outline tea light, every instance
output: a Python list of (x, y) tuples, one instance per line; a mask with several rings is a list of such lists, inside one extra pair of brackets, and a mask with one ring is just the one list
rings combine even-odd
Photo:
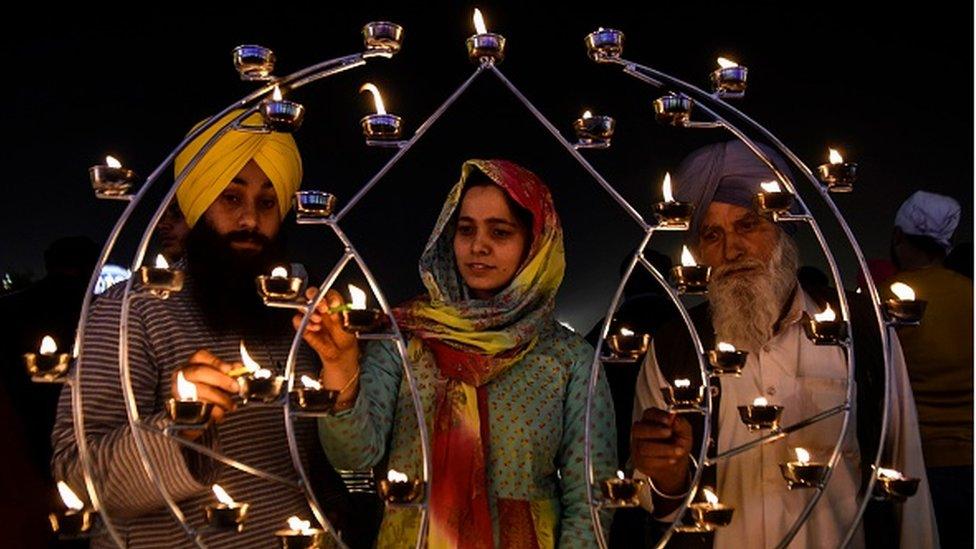
[(179, 292), (182, 288), (184, 280), (184, 272), (179, 270), (171, 269), (166, 259), (162, 254), (157, 254), (153, 267), (144, 266), (139, 269), (141, 283), (148, 289), (151, 294), (164, 299), (168, 298), (170, 292)]
[(710, 274), (710, 267), (706, 266), (698, 265), (686, 246), (682, 246), (681, 265), (673, 267), (671, 273), (679, 294), (701, 294), (706, 293)]
[(309, 549), (321, 547), (325, 543), (326, 537), (325, 531), (317, 528), (311, 528), (311, 521), (301, 520), (298, 516), (293, 516), (287, 519), (288, 528), (276, 531), (275, 535), (280, 540), (282, 549)]
[(577, 146), (583, 148), (606, 148), (610, 146), (610, 141), (614, 132), (615, 126), (615, 120), (609, 116), (595, 116), (588, 110), (583, 113), (582, 117), (577, 119), (573, 124), (573, 128), (579, 140)]
[(607, 339), (608, 346), (616, 357), (627, 357), (636, 358), (645, 353), (649, 346), (650, 338), (650, 334), (638, 334), (623, 326), (618, 333), (610, 335)]
[(268, 403), (274, 402), (279, 397), (284, 380), (284, 376), (275, 376), (270, 370), (262, 368), (258, 363), (251, 358), (247, 351), (243, 341), (240, 342), (240, 355), (247, 372), (238, 378), (239, 393), (245, 405), (252, 400)]
[(170, 398), (166, 403), (166, 409), (174, 424), (182, 428), (202, 428), (209, 422), (213, 406), (212, 403), (197, 401), (197, 392), (195, 384), (186, 380), (182, 371), (177, 373), (177, 387), (178, 399)]
[(83, 503), (65, 482), (58, 480), (57, 487), (66, 509), (50, 513), (48, 517), (53, 532), (58, 534), (63, 539), (73, 539), (83, 537), (89, 534), (93, 523), (91, 511), (85, 509)]
[(720, 56), (717, 61), (720, 68), (712, 72), (710, 76), (711, 85), (714, 93), (721, 97), (735, 98), (742, 97), (746, 91), (747, 72), (747, 68), (738, 64), (734, 61)]
[(917, 325), (921, 320), (926, 308), (928, 302), (921, 300), (916, 300), (916, 296), (914, 290), (906, 284), (899, 282), (895, 282), (890, 287), (891, 291), (896, 295), (895, 299), (887, 299), (884, 304), (887, 314), (895, 320), (899, 325)]
[(128, 200), (130, 191), (137, 177), (134, 171), (122, 167), (122, 163), (112, 156), (106, 156), (105, 165), (96, 165), (89, 168), (90, 179), (96, 198)]
[(299, 129), (304, 118), (305, 110), (301, 104), (283, 99), (282, 93), (279, 87), (275, 85), (272, 97), (263, 101), (259, 109), (264, 121), (265, 125), (273, 131), (287, 133), (291, 133)]
[(848, 334), (847, 323), (841, 320), (836, 320), (836, 315), (828, 303), (825, 310), (821, 313), (815, 314), (812, 319), (807, 315), (803, 323), (804, 329), (807, 337), (817, 345), (836, 345), (841, 341), (846, 339)]
[(46, 335), (42, 339), (38, 353), (25, 353), (23, 357), (28, 374), (36, 381), (53, 381), (61, 377), (68, 371), (70, 364), (70, 354), (57, 352), (58, 348), (56, 342), (50, 335)]
[(640, 489), (647, 483), (644, 479), (627, 478), (623, 472), (618, 470), (615, 478), (606, 479), (601, 483), (601, 487), (604, 498), (608, 501), (611, 507), (636, 507), (640, 505), (639, 496)]
[(283, 266), (276, 266), (269, 275), (259, 275), (256, 279), (257, 290), (264, 303), (270, 306), (283, 307), (303, 308), (308, 305), (303, 295), (305, 280), (300, 277), (289, 276), (288, 270)]
[(749, 431), (757, 431), (766, 429), (779, 430), (779, 423), (784, 407), (777, 405), (770, 405), (764, 397), (757, 397), (751, 405), (737, 406), (740, 418), (747, 427)]
[(686, 379), (676, 379), (672, 385), (667, 385), (661, 388), (664, 399), (670, 411), (679, 413), (684, 412), (698, 411), (704, 399), (704, 386), (692, 386), (690, 380)]
[(695, 524), (699, 526), (723, 527), (729, 525), (733, 517), (734, 507), (721, 504), (717, 496), (707, 487), (702, 489), (706, 501), (693, 503), (689, 505)]
[(777, 181), (769, 181), (760, 183), (760, 187), (764, 190), (754, 197), (754, 203), (758, 211), (763, 214), (771, 215), (774, 220), (780, 215), (787, 214), (794, 203), (794, 194), (787, 192), (783, 192)]
[(598, 62), (607, 62), (610, 60), (619, 59), (623, 51), (624, 35), (621, 31), (612, 29), (606, 29), (601, 26), (598, 30), (590, 33), (585, 37), (584, 41), (589, 57)]
[(213, 484), (212, 490), (220, 503), (214, 504), (209, 504), (205, 506), (205, 518), (208, 525), (215, 528), (223, 530), (235, 530), (239, 532), (243, 530), (249, 504), (235, 502), (219, 484)]
[(667, 171), (662, 183), (662, 189), (663, 201), (655, 203), (652, 208), (655, 216), (658, 222), (658, 226), (662, 228), (681, 229), (688, 229), (694, 208), (693, 203), (675, 201), (673, 194), (670, 173)]
[(360, 93), (367, 91), (372, 94), (376, 113), (365, 116), (361, 120), (362, 129), (368, 145), (372, 142), (394, 141), (400, 138), (402, 119), (398, 116), (387, 113), (379, 90), (372, 82), (361, 85)]
[(402, 45), (403, 31), (403, 26), (391, 22), (383, 21), (370, 22), (365, 25), (362, 30), (365, 46), (367, 51), (393, 54), (398, 53)]
[(884, 468), (877, 468), (876, 473), (876, 481), (874, 493), (875, 498), (881, 499), (885, 499), (900, 503), (906, 501), (908, 497), (914, 496), (917, 491), (920, 479), (907, 477), (897, 470)]
[(745, 365), (747, 360), (748, 352), (737, 350), (733, 345), (723, 342), (719, 342), (714, 350), (708, 351), (708, 359), (711, 366), (711, 371), (712, 375), (733, 375), (739, 378), (742, 369)]
[(820, 165), (818, 171), (821, 181), (828, 187), (828, 191), (838, 193), (844, 193), (853, 191), (853, 185), (856, 180), (856, 174), (857, 164), (850, 162), (844, 162), (842, 155), (835, 149), (830, 148), (829, 151), (829, 163)]
[(302, 191), (297, 191), (293, 197), (293, 202), (296, 212), (296, 220), (300, 223), (306, 220), (315, 220), (328, 218), (333, 214), (336, 203), (336, 199), (335, 195), (321, 191), (313, 190), (306, 190)]
[(232, 56), (234, 65), (240, 76), (242, 81), (267, 81), (272, 79), (272, 75), (275, 65), (276, 58), (272, 50), (263, 46), (255, 45), (241, 45), (233, 49)]
[(795, 452), (798, 460), (780, 464), (781, 472), (787, 483), (789, 489), (800, 488), (813, 488), (819, 485), (827, 469), (827, 465), (822, 463), (811, 462), (809, 453), (804, 448), (796, 448)]
[(377, 487), (380, 497), (387, 502), (391, 504), (406, 504), (414, 501), (421, 496), (424, 490), (424, 482), (420, 479), (415, 479), (411, 480), (407, 475), (391, 469), (388, 472), (387, 478), (380, 480)]
[(684, 127), (689, 125), (691, 115), (693, 107), (693, 102), (690, 98), (683, 94), (672, 92), (660, 97), (653, 102), (656, 120), (660, 123), (672, 126), (680, 127)]
[(301, 385), (296, 387), (292, 390), (290, 395), (291, 401), (297, 408), (305, 412), (318, 413), (327, 413), (332, 410), (340, 391), (323, 389), (319, 381), (304, 374), (300, 379)]
[(386, 318), (383, 312), (377, 309), (366, 309), (366, 295), (362, 290), (355, 286), (350, 284), (348, 288), (351, 300), (350, 307), (340, 311), (340, 319), (342, 328), (347, 332), (360, 333), (369, 333), (378, 330), (385, 322)]
[(498, 34), (488, 32), (484, 19), (480, 10), (476, 8), (474, 11), (473, 20), (476, 30), (476, 34), (468, 38), (466, 42), (469, 57), (473, 62), (487, 64), (501, 62), (504, 56), (505, 38)]

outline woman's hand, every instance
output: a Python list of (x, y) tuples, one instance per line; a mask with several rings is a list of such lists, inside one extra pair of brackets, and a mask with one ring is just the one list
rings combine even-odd
[[(347, 389), (338, 397), (338, 401), (346, 401), (354, 397), (358, 392), (358, 380), (354, 381), (359, 372), (359, 351), (358, 340), (354, 334), (345, 331), (342, 327), (339, 313), (334, 311), (344, 304), (342, 298), (336, 290), (330, 290), (312, 313), (302, 337), (318, 355), (323, 365), (320, 377), (324, 388), (332, 390)], [(316, 298), (318, 288), (307, 288), (306, 295), (310, 302)], [(297, 331), (303, 317), (300, 312), (293, 317), (293, 325)]]

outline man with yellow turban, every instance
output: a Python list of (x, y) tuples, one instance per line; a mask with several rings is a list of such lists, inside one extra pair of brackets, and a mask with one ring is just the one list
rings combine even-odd
[[(166, 299), (141, 299), (130, 302), (129, 358), (134, 392), (142, 421), (156, 429), (144, 435), (146, 446), (169, 495), (209, 547), (252, 547), (273, 545), (273, 531), (284, 528), (290, 515), (311, 519), (305, 498), (300, 490), (288, 489), (215, 461), (158, 433), (171, 422), (162, 404), (177, 393), (177, 373), (196, 386), (198, 400), (213, 403), (212, 420), (204, 430), (184, 432), (180, 435), (244, 464), (286, 479), (296, 478), (287, 443), (281, 405), (241, 404), (238, 380), (227, 374), (241, 365), (241, 343), (260, 366), (281, 375), (294, 333), (287, 313), (265, 308), (255, 292), (254, 277), (285, 263), (279, 228), (302, 178), (302, 160), (292, 135), (273, 132), (262, 133), (225, 128), (241, 111), (233, 112), (191, 141), (175, 160), (175, 174), (183, 179), (177, 191), (177, 199), (190, 230), (181, 267), (186, 273), (184, 289)], [(122, 304), (122, 288), (110, 288), (93, 306), (84, 340), (81, 379), (86, 419), (86, 430), (96, 472), (96, 487), (115, 526), (129, 547), (177, 547), (193, 543), (173, 520), (163, 498), (143, 469), (126, 416), (118, 370), (118, 321)], [(325, 509), (344, 509), (347, 504), (339, 478), (327, 463), (316, 440), (313, 420), (295, 419), (295, 430), (303, 460), (315, 466), (320, 501)], [(54, 435), (54, 474), (81, 494), (86, 493), (72, 426), (70, 390), (62, 393)], [(251, 504), (244, 531), (216, 531), (205, 527), (202, 508), (215, 502), (210, 486), (218, 482), (235, 501)], [(300, 347), (296, 363), (297, 375), (317, 376), (320, 365), (312, 352)], [(113, 543), (106, 535), (94, 539), (92, 547), (107, 547)], [(243, 121), (249, 127), (260, 123), (256, 116)], [(201, 152), (221, 132), (207, 151)]]

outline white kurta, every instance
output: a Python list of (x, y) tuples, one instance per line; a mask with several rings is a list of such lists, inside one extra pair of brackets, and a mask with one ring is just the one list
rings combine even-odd
[[(806, 338), (800, 320), (804, 310), (811, 316), (819, 311), (817, 304), (801, 290), (796, 296), (784, 328), (757, 353), (750, 353), (740, 378), (722, 377), (717, 448), (719, 453), (758, 438), (769, 431), (750, 432), (740, 419), (736, 408), (762, 396), (772, 404), (784, 405), (781, 425), (785, 427), (844, 403), (847, 391), (847, 362), (840, 346), (816, 346)], [(838, 414), (779, 439), (718, 462), (717, 493), (723, 503), (735, 506), (733, 523), (716, 531), (715, 547), (775, 547), (789, 530), (816, 491), (808, 489), (788, 490), (778, 464), (796, 459), (793, 449), (801, 447), (811, 452), (811, 461), (829, 461), (843, 424), (844, 414)], [(926, 479), (914, 404), (900, 347), (892, 332), (894, 376), (888, 442), (892, 462), (881, 465), (898, 469), (908, 476), (922, 478), (917, 494), (901, 507), (906, 518), (900, 526), (902, 548), (938, 547), (934, 516)], [(856, 435), (856, 411), (852, 397), (852, 415), (841, 448), (841, 455), (824, 493), (790, 546), (807, 548), (838, 547), (856, 513), (861, 461)], [(666, 409), (660, 388), (671, 381), (662, 379), (652, 345), (637, 380), (634, 418), (636, 422), (644, 409), (652, 407)], [(864, 535), (859, 530), (849, 547), (863, 547)], [(645, 489), (643, 504), (651, 511), (649, 491)]]

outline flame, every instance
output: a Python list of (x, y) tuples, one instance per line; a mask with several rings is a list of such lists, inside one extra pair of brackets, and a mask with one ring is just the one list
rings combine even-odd
[(219, 484), (213, 484), (212, 489), (218, 500), (222, 503), (229, 506), (235, 504), (235, 502)]
[(829, 162), (832, 164), (843, 164), (843, 157), (836, 149), (830, 148), (829, 151)]
[(903, 474), (897, 470), (879, 467), (877, 470), (877, 474), (878, 478), (885, 479), (900, 480), (905, 478)]
[(377, 113), (383, 115), (387, 114), (383, 100), (379, 90), (373, 83), (365, 83), (360, 87), (360, 92), (369, 91), (373, 97), (375, 109)]
[(777, 181), (769, 181), (760, 183), (760, 185), (764, 192), (769, 193), (777, 193), (781, 192), (781, 187)]
[(752, 405), (755, 406), (768, 406), (768, 400), (763, 397), (758, 397), (753, 401)]
[(362, 310), (366, 309), (366, 294), (361, 289), (351, 284), (348, 287), (351, 300), (351, 309), (358, 310)]
[(269, 369), (260, 368), (252, 373), (252, 377), (255, 379), (269, 379), (272, 377), (272, 373)]
[(897, 296), (899, 300), (906, 301), (914, 301), (916, 297), (914, 290), (906, 284), (899, 282), (895, 282), (890, 287), (891, 291)]
[(831, 308), (829, 304), (828, 304), (826, 309), (821, 313), (814, 315), (814, 319), (818, 322), (830, 322), (836, 320), (836, 316), (835, 312)]
[(718, 57), (717, 62), (721, 68), (725, 69), (739, 66), (735, 61), (724, 57)]
[(677, 388), (686, 387), (690, 387), (691, 383), (689, 379), (676, 379), (674, 382), (674, 387), (679, 387)]
[(662, 191), (663, 197), (665, 202), (674, 202), (674, 198), (672, 188), (670, 172), (666, 172), (663, 182), (662, 187)]
[(810, 453), (803, 448), (799, 447), (794, 450), (798, 461), (802, 464), (808, 464), (810, 461)]
[(106, 165), (111, 168), (121, 168), (122, 166), (121, 162), (113, 156), (109, 155), (106, 158)]
[(474, 25), (476, 30), (477, 34), (484, 34), (488, 33), (484, 18), (479, 8), (475, 8), (473, 18)]
[(301, 381), (304, 387), (308, 389), (321, 390), (321, 384), (316, 380), (306, 375), (301, 376)]
[(292, 530), (304, 533), (310, 530), (311, 523), (310, 521), (302, 520), (296, 516), (292, 516), (287, 519), (288, 528)]
[(592, 112), (588, 110), (587, 110), (583, 113), (582, 118), (585, 119), (589, 119), (593, 117)]
[(719, 342), (717, 345), (717, 350), (724, 352), (733, 352), (737, 349), (731, 344), (724, 342)]
[(271, 272), (271, 278), (288, 278), (288, 273), (287, 269), (283, 266), (276, 266)]
[(195, 384), (186, 380), (182, 371), (179, 371), (177, 377), (177, 390), (180, 400), (189, 401), (193, 401), (197, 400), (197, 390)]
[(157, 254), (154, 263), (154, 267), (160, 269), (167, 269), (170, 267), (168, 262), (165, 257), (161, 254)]
[(281, 101), (283, 100), (283, 96), (279, 86), (275, 85), (272, 95), (272, 99), (275, 101)]
[(624, 473), (620, 470), (619, 469), (616, 473), (618, 479), (623, 480), (626, 478)]
[(388, 471), (387, 478), (389, 482), (406, 482), (410, 479), (408, 476), (398, 471), (392, 469)]
[(57, 487), (64, 504), (70, 509), (76, 511), (83, 510), (84, 504), (64, 481), (58, 481)]
[(718, 505), (719, 499), (713, 491), (708, 488), (703, 488), (703, 493), (707, 502), (711, 505)]
[(623, 326), (620, 330), (620, 335), (627, 337), (635, 336), (635, 332)]
[(43, 355), (52, 355), (57, 352), (57, 345), (54, 339), (49, 335), (45, 335), (42, 340), (39, 351)]
[(240, 353), (242, 360), (243, 364), (252, 374), (256, 372), (261, 369), (260, 365), (255, 361), (251, 357), (248, 353), (244, 344), (243, 340), (241, 340), (240, 345)]
[(697, 264), (694, 258), (687, 247), (688, 246), (683, 246), (682, 249), (681, 260), (682, 266), (689, 267), (693, 267), (697, 265)]

